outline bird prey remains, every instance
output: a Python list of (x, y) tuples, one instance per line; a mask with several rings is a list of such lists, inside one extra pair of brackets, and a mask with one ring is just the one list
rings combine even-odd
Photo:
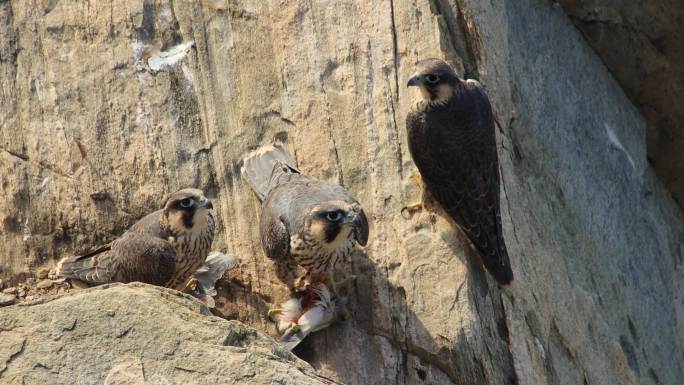
[(296, 286), (297, 266), (302, 266), (308, 273), (330, 280), (331, 287), (335, 290), (331, 275), (334, 268), (338, 262), (348, 260), (356, 242), (363, 246), (367, 243), (369, 232), (368, 222), (365, 214), (359, 203), (343, 188), (339, 185), (302, 175), (281, 145), (277, 144), (263, 147), (248, 155), (244, 160), (242, 174), (258, 196), (263, 201), (259, 224), (261, 241), (265, 254), (275, 262), (277, 277), (291, 288)]
[(193, 189), (183, 189), (171, 195), (167, 200), (163, 209), (154, 212), (141, 219), (116, 240), (84, 255), (66, 258), (59, 263), (57, 270), (58, 277), (80, 281), (90, 285), (95, 285), (113, 282), (126, 282), (138, 281), (181, 290), (189, 277), (204, 263), (212, 243), (215, 225), (213, 216), (209, 210), (213, 208), (211, 201), (204, 197), (201, 190)]
[(277, 321), (277, 329), (282, 335), (280, 342), (286, 348), (291, 351), (311, 333), (325, 329), (340, 317), (337, 299), (333, 297), (327, 286), (323, 283), (318, 282), (307, 285), (303, 291), (295, 293), (294, 297), (282, 304), (281, 308), (268, 313)]
[(507, 284), (514, 279), (502, 233), (499, 203), (499, 178), (494, 119), (489, 99), (477, 81), (460, 79), (450, 65), (440, 59), (429, 59), (419, 62), (417, 71), (409, 80), (407, 86), (419, 87), (420, 97), (407, 116), (406, 122), (409, 150), (428, 191), (462, 229), (482, 258), (484, 265), (499, 283)]
[(213, 298), (218, 294), (215, 286), (217, 281), (222, 278), (226, 271), (236, 267), (238, 263), (237, 258), (231, 255), (227, 255), (217, 251), (213, 251), (207, 257), (203, 265), (197, 270), (193, 274), (187, 286), (189, 290), (189, 294), (193, 295), (210, 308), (215, 308), (215, 302)]

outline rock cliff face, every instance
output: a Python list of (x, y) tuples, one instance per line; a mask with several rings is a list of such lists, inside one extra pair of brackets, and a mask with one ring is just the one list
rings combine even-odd
[[(259, 247), (256, 220), (259, 202), (238, 174), (242, 154), (276, 138), (284, 141), (304, 172), (344, 184), (363, 203), (372, 221), (370, 246), (355, 256), (349, 270), (360, 276), (348, 296), (351, 318), (309, 338), (298, 353), (327, 376), (352, 384), (678, 384), (684, 376), (684, 247), (684, 222), (681, 212), (651, 171), (646, 159), (645, 122), (559, 6), (543, 0), (477, 1), (222, 1), (188, 2), (123, 0), (105, 4), (49, 0), (0, 2), (0, 159), (2, 200), (0, 204), (0, 257), (3, 279), (18, 280), (38, 266), (112, 238), (144, 214), (160, 206), (166, 193), (189, 185), (201, 188), (214, 200), (219, 222), (215, 248), (237, 255), (242, 262), (222, 306), (245, 323), (273, 332), (263, 313), (287, 294)], [(479, 265), (459, 233), (440, 215), (400, 216), (400, 209), (420, 196), (409, 176), (414, 168), (407, 149), (403, 122), (413, 96), (404, 85), (417, 60), (434, 56), (448, 58), (462, 73), (479, 78), (488, 90), (499, 124), (504, 232), (516, 279), (511, 288), (501, 290)]]
[(681, 107), (684, 103), (684, 28), (684, 3), (677, 0), (669, 0), (653, 2), (625, 2), (618, 0), (560, 0), (559, 2), (619, 82), (632, 102), (637, 106), (647, 122), (647, 135), (648, 155), (656, 173), (665, 183), (681, 207), (684, 203), (684, 153), (681, 149), (681, 144), (684, 139), (684, 112)]

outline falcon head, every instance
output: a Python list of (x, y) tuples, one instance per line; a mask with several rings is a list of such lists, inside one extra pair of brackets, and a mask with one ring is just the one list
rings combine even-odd
[(417, 63), (417, 70), (408, 81), (407, 87), (414, 86), (419, 88), (422, 98), (431, 105), (435, 105), (446, 104), (453, 94), (455, 89), (461, 82), (456, 73), (450, 65), (444, 61), (439, 59), (427, 59)]
[(307, 217), (306, 224), (310, 233), (320, 245), (324, 245), (330, 249), (336, 249), (345, 245), (348, 239), (352, 237), (363, 247), (367, 244), (369, 233), (369, 225), (365, 214), (359, 203), (355, 202), (351, 203), (339, 200), (333, 200), (313, 206), (309, 211)]
[(201, 190), (191, 188), (187, 188), (174, 193), (168, 198), (164, 207), (164, 214), (167, 218), (168, 226), (177, 233), (193, 233), (202, 230), (207, 224), (207, 218), (212, 214), (208, 211), (213, 208), (211, 201), (204, 196)]

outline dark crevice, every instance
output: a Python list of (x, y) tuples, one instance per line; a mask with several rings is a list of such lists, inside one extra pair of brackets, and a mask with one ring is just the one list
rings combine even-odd
[(149, 0), (145, 0), (143, 3), (143, 16), (140, 28), (137, 31), (138, 35), (138, 39), (143, 42), (149, 42), (153, 40), (155, 36), (155, 17), (156, 11), (154, 3)]
[(400, 141), (399, 128), (397, 124), (396, 113), (395, 105), (391, 97), (389, 103), (392, 120), (391, 129), (390, 133), (391, 137), (390, 140), (394, 141), (394, 143), (396, 150), (396, 154), (398, 161), (398, 168), (397, 173), (402, 181), (404, 177), (403, 170), (403, 158)]
[[(453, 383), (458, 384), (463, 383), (462, 378), (467, 378), (467, 376), (463, 376), (463, 374), (455, 373), (456, 369), (452, 363), (447, 363), (441, 362), (440, 357), (432, 353), (426, 351), (415, 345), (402, 344), (396, 337), (377, 330), (375, 331), (367, 331), (367, 334), (372, 337), (381, 337), (387, 340), (390, 344), (398, 349), (403, 353), (411, 354), (437, 369), (446, 375)], [(444, 350), (443, 348), (440, 352)]]
[[(506, 207), (511, 224), (511, 229), (512, 227), (514, 237), (517, 243), (520, 244), (520, 241), (517, 233), (516, 226), (513, 220), (513, 216), (511, 210), (511, 203), (509, 199), (509, 195), (506, 186), (507, 184), (504, 175), (502, 163), (499, 160), (499, 167), (498, 171), (500, 176), (500, 183), (503, 190), (503, 195), (506, 202)], [(495, 122), (503, 136), (505, 137), (504, 130), (497, 119), (495, 117)], [(509, 123), (509, 130), (510, 130), (514, 120), (513, 117)], [(508, 151), (511, 155), (515, 155), (515, 152)], [(515, 148), (515, 144), (513, 144), (514, 150)], [(510, 143), (513, 143), (512, 138)], [(503, 148), (503, 142), (502, 145)]]
[(28, 155), (21, 153), (16, 152), (12, 150), (7, 149), (3, 147), (0, 147), (0, 149), (1, 149), (7, 153), (23, 161), (27, 162), (30, 160), (29, 159)]
[(26, 344), (26, 338), (22, 339), (21, 344), (18, 349), (14, 352), (10, 354), (10, 356), (6, 359), (4, 367), (0, 370), (0, 374), (6, 370), (9, 365), (13, 360), (24, 352)]
[(633, 346), (629, 341), (626, 336), (622, 335), (619, 338), (619, 342), (622, 349), (627, 359), (628, 364), (630, 368), (635, 374), (639, 375), (641, 374), (637, 356), (636, 352)]
[(340, 156), (339, 158), (338, 148), (332, 132), (329, 132), (330, 138), (332, 144), (333, 150), (333, 155), (336, 168), (338, 171), (339, 178), (338, 179), (338, 183), (343, 186), (344, 186), (344, 176), (342, 166), (340, 162)]
[(30, 158), (25, 154), (18, 153), (14, 151), (7, 149), (1, 146), (0, 149), (4, 151), (10, 155), (25, 162), (29, 162), (34, 165), (41, 169), (49, 171), (59, 176), (67, 178), (78, 182), (78, 183), (86, 185), (87, 187), (91, 187), (88, 183), (82, 180), (78, 180), (73, 176), (61, 170), (54, 165), (42, 160), (36, 163), (30, 162)]
[[(391, 29), (392, 34), (393, 52), (394, 79), (395, 81), (395, 91), (394, 100), (398, 102), (399, 94), (399, 72), (398, 43), (396, 30), (394, 4), (394, 0), (390, 0)], [(395, 121), (395, 127), (396, 125), (396, 119)]]
[(449, 3), (442, 0), (430, 0), (430, 6), (431, 10), (436, 17), (441, 32), (440, 39), (440, 46), (448, 61), (452, 61), (452, 64), (461, 63), (463, 66), (462, 78), (472, 78), (479, 79), (477, 64), (473, 57), (479, 50), (473, 41), (476, 37), (468, 30), (465, 16), (459, 3), (455, 2), (458, 17), (455, 16)]

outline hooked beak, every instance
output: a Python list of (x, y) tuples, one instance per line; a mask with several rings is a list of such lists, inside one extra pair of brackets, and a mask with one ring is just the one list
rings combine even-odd
[(345, 220), (345, 223), (349, 223), (353, 228), (354, 233), (356, 241), (362, 246), (366, 246), (368, 241), (369, 233), (369, 226), (367, 218), (363, 210), (359, 208), (359, 211), (355, 210), (348, 214)]
[(408, 80), (407, 87), (414, 86), (423, 86), (425, 83), (423, 76), (417, 73), (416, 73)]
[(205, 197), (201, 197), (198, 203), (198, 208), (202, 208), (213, 209), (212, 201)]

